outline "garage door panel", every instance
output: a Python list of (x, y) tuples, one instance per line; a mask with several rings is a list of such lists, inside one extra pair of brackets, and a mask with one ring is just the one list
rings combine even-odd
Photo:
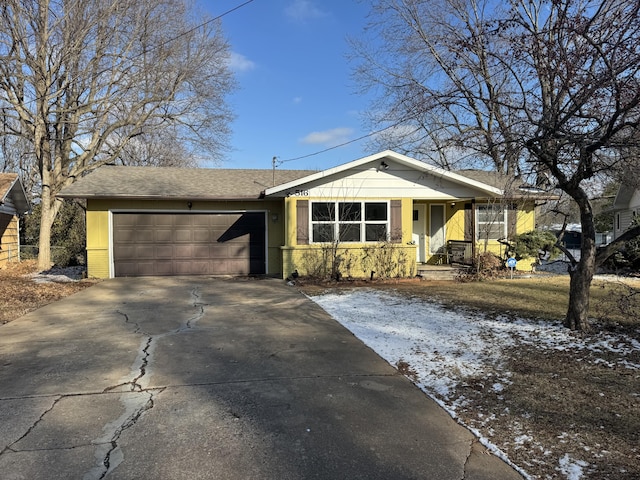
[(139, 275), (143, 276), (152, 275), (165, 276), (169, 276), (174, 274), (173, 268), (174, 262), (173, 260), (162, 260), (160, 261), (156, 261), (149, 266), (145, 263), (145, 268), (140, 271)]
[(188, 243), (192, 242), (192, 234), (191, 230), (175, 230), (175, 234), (174, 238), (176, 242), (180, 243)]
[(134, 245), (123, 245), (120, 249), (120, 258), (123, 260), (131, 259), (135, 259), (136, 257), (136, 246)]
[(118, 272), (120, 276), (137, 276), (137, 268), (135, 264), (130, 262), (121, 261), (118, 265)]
[(127, 258), (130, 260), (134, 260), (138, 259), (143, 260), (152, 260), (155, 258), (155, 254), (153, 244), (146, 244), (144, 245), (140, 245), (136, 246), (134, 256)]
[(210, 250), (208, 246), (209, 245), (200, 245), (194, 244), (192, 251), (192, 258), (200, 260), (203, 259), (209, 259), (210, 257)]
[(200, 228), (192, 230), (192, 234), (193, 242), (198, 243), (209, 243), (213, 241), (212, 238), (211, 231), (209, 228), (205, 229)]
[(126, 243), (135, 242), (135, 231), (123, 228), (114, 232), (114, 242), (121, 243)]
[(184, 262), (178, 261), (175, 263), (176, 269), (176, 275), (188, 275), (199, 274), (201, 275), (208, 274), (210, 269), (209, 261), (182, 261)]
[(244, 275), (265, 273), (266, 259), (265, 217), (263, 213), (250, 212), (235, 214), (194, 214), (114, 213), (113, 218), (114, 267), (116, 276), (214, 274)]
[(165, 227), (161, 227), (154, 230), (154, 243), (171, 243), (173, 240), (173, 230)]
[(173, 245), (156, 245), (151, 247), (154, 251), (155, 258), (160, 259), (173, 259)]
[(154, 244), (154, 229), (139, 229), (132, 233), (134, 234), (130, 238), (136, 243), (145, 243)]
[(248, 245), (230, 244), (226, 246), (226, 256), (231, 257), (245, 256), (245, 257), (249, 255), (250, 250)]

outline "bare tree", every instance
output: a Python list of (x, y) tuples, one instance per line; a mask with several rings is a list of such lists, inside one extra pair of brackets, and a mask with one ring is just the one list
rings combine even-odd
[(172, 135), (173, 132), (164, 130), (160, 131), (152, 131), (131, 139), (120, 151), (116, 163), (121, 163), (122, 165), (135, 166), (150, 165), (168, 167), (197, 167), (199, 163), (197, 153), (188, 149), (186, 145), (179, 140), (176, 135)]
[(508, 48), (498, 52), (501, 57), (518, 58), (518, 75), (521, 103), (512, 107), (525, 112), (530, 128), (523, 141), (532, 161), (550, 172), (559, 188), (573, 199), (578, 206), (582, 231), (580, 259), (572, 261), (569, 305), (564, 324), (573, 329), (588, 330), (589, 290), (596, 267), (596, 249), (593, 205), (588, 192), (589, 182), (598, 175), (606, 175), (625, 160), (623, 152), (632, 146), (637, 137), (640, 115), (640, 2), (636, 0), (537, 2), (519, 0), (513, 3), (510, 20), (500, 23), (500, 36), (510, 41)]
[[(380, 77), (387, 97), (393, 100), (388, 111), (396, 112), (405, 104), (412, 106), (405, 114), (408, 122), (422, 115), (423, 111), (439, 113), (450, 120), (447, 132), (481, 155), (494, 159), (496, 169), (531, 171), (547, 174), (555, 186), (573, 199), (579, 209), (582, 228), (581, 258), (572, 260), (569, 308), (564, 323), (572, 329), (588, 330), (589, 289), (596, 266), (595, 233), (592, 202), (588, 193), (590, 184), (595, 178), (632, 167), (629, 152), (637, 151), (640, 110), (640, 0), (512, 0), (507, 4), (477, 0), (441, 0), (441, 9), (424, 0), (377, 0), (374, 11), (390, 19), (391, 30), (383, 38), (382, 50), (392, 54), (375, 63), (368, 78), (371, 82)], [(383, 61), (395, 57), (397, 66)]]
[(227, 65), (228, 47), (217, 23), (211, 22), (195, 29), (189, 9), (182, 0), (4, 0), (0, 6), (0, 106), (8, 119), (5, 133), (25, 140), (29, 146), (29, 154), (39, 174), (41, 211), (39, 251), (39, 266), (44, 269), (50, 266), (50, 238), (51, 226), (61, 205), (55, 194), (81, 176), (103, 164), (116, 162), (133, 138), (165, 130), (190, 151), (206, 152), (207, 156), (215, 158), (225, 149), (231, 115), (224, 100), (235, 84)]
[(412, 127), (411, 132), (398, 143), (386, 136), (379, 139), (384, 146), (423, 157), (444, 168), (449, 168), (454, 158), (456, 168), (474, 166), (487, 161), (498, 172), (513, 176), (519, 173), (522, 145), (519, 131), (521, 118), (518, 112), (509, 109), (511, 90), (509, 71), (502, 62), (494, 58), (491, 51), (497, 39), (488, 14), (495, 3), (488, 0), (377, 0), (372, 8), (371, 22), (367, 29), (369, 35), (360, 41), (351, 41), (358, 62), (354, 77), (365, 90), (377, 89), (381, 94), (372, 111), (370, 119), (376, 126), (399, 123)]

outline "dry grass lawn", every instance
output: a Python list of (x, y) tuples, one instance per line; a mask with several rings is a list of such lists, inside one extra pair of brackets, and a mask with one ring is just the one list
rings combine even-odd
[(12, 263), (0, 268), (0, 324), (7, 323), (33, 310), (84, 289), (95, 283), (94, 281), (85, 280), (77, 282), (63, 282), (36, 283), (30, 275), (38, 271), (35, 261), (26, 261), (19, 263)]
[[(479, 431), (509, 456), (510, 460), (537, 479), (568, 478), (558, 470), (557, 460), (565, 455), (575, 459), (584, 459), (588, 463), (579, 479), (640, 479), (640, 280), (614, 281), (597, 279), (593, 282), (591, 302), (594, 330), (583, 336), (585, 346), (594, 346), (605, 332), (620, 335), (626, 345), (635, 346), (634, 354), (623, 357), (615, 351), (598, 351), (591, 348), (554, 350), (521, 344), (503, 349), (502, 368), (482, 378), (467, 378), (457, 387), (455, 395), (465, 406), (455, 413), (464, 424)], [(479, 312), (491, 316), (525, 317), (540, 322), (560, 322), (567, 311), (569, 283), (568, 276), (537, 275), (531, 278), (509, 279), (466, 283), (430, 281), (362, 282), (362, 286), (390, 290), (409, 297), (435, 301), (455, 310)], [(301, 289), (312, 295), (331, 288), (354, 288), (354, 283), (342, 282), (334, 285), (302, 285)], [(492, 384), (492, 376), (497, 378), (510, 371), (509, 385), (499, 394), (486, 386)]]

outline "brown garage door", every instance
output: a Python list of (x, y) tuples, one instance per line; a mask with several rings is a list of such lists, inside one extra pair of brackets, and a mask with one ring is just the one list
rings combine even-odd
[(265, 217), (262, 212), (220, 214), (113, 213), (113, 249), (115, 277), (121, 276), (219, 274), (240, 275), (265, 273), (266, 266), (265, 251)]

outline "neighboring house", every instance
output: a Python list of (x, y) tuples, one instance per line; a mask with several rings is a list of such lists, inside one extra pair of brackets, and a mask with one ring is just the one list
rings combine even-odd
[(19, 261), (20, 253), (19, 216), (28, 211), (30, 207), (27, 197), (21, 182), (17, 174), (13, 173), (0, 173), (0, 266), (12, 261)]
[(496, 240), (535, 229), (535, 202), (544, 198), (540, 194), (496, 184), (505, 180), (489, 172), (450, 172), (391, 151), (386, 151), (322, 171), (154, 168), (104, 166), (61, 191), (59, 197), (87, 199), (87, 249), (88, 275), (96, 277), (155, 275), (225, 274), (262, 274), (286, 277), (296, 270), (302, 275), (309, 274), (313, 266), (337, 251), (343, 275), (369, 276), (373, 249), (387, 247), (399, 266), (398, 275), (413, 275), (418, 264), (447, 262), (447, 242), (456, 241), (469, 246), (468, 256), (485, 249), (499, 252), (502, 247)]
[(617, 239), (621, 235), (630, 227), (636, 216), (640, 215), (640, 189), (629, 185), (622, 184), (618, 191), (611, 209), (614, 213), (613, 240)]

